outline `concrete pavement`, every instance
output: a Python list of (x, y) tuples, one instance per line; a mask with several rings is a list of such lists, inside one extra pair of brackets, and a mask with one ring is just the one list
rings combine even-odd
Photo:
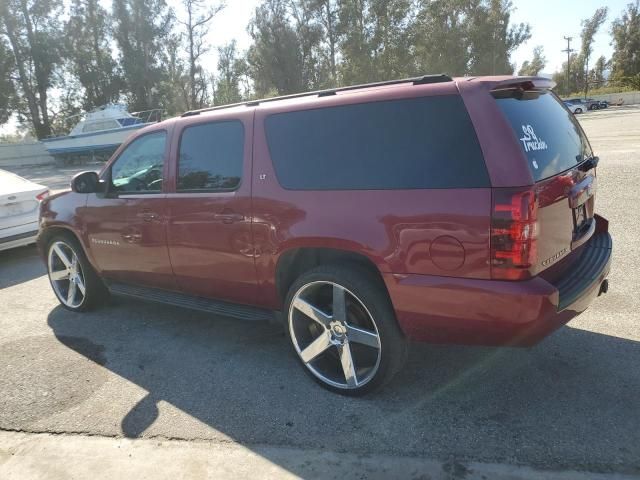
[(124, 478), (163, 480), (189, 480), (197, 478), (213, 478), (221, 480), (244, 478), (258, 478), (266, 480), (310, 479), (371, 480), (401, 479), (428, 480), (633, 480), (632, 476), (596, 474), (572, 471), (542, 471), (529, 468), (495, 464), (470, 463), (465, 465), (453, 460), (441, 462), (412, 457), (381, 455), (361, 455), (328, 451), (266, 446), (253, 446), (249, 448), (233, 443), (216, 443), (199, 441), (155, 440), (133, 440), (118, 438), (90, 437), (75, 435), (28, 434), (0, 432), (0, 470), (4, 480), (42, 480), (73, 479), (110, 480)]

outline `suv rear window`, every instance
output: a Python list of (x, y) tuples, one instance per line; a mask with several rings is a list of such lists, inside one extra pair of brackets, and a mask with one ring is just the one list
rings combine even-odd
[(447, 95), (349, 105), (275, 114), (266, 118), (266, 131), (269, 148), (279, 182), (284, 188), (304, 190), (468, 188), (489, 186), (489, 178), (475, 132), (461, 98), (457, 95)]
[(536, 182), (556, 175), (573, 167), (592, 155), (589, 143), (574, 115), (568, 111), (552, 93), (547, 91), (534, 91), (524, 92), (516, 90), (506, 90), (493, 93), (498, 105), (511, 125), (520, 145), (528, 159), (531, 172)]

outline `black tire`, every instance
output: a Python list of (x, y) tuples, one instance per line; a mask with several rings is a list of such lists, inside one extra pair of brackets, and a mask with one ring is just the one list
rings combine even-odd
[[(71, 234), (55, 234), (47, 243), (46, 252), (47, 270), (50, 283), (55, 294), (61, 305), (68, 310), (76, 312), (83, 312), (92, 310), (105, 303), (109, 296), (108, 290), (89, 262), (83, 249), (77, 239)], [(84, 281), (85, 292), (81, 301), (78, 305), (71, 306), (64, 301), (59, 292), (60, 288), (56, 288), (50, 274), (50, 252), (53, 246), (62, 243), (76, 255)]]
[[(295, 356), (309, 376), (326, 389), (346, 396), (360, 396), (380, 388), (388, 383), (401, 369), (405, 363), (408, 355), (408, 343), (397, 323), (394, 311), (385, 286), (381, 279), (371, 272), (357, 265), (326, 265), (317, 267), (301, 275), (290, 288), (286, 298), (284, 311), (285, 329)], [(377, 369), (366, 383), (353, 387), (337, 387), (320, 378), (302, 359), (292, 335), (293, 310), (291, 305), (297, 293), (311, 285), (329, 283), (337, 285), (356, 298), (351, 300), (351, 307), (355, 304), (357, 309), (363, 305), (378, 332), (379, 344)], [(332, 345), (323, 355), (331, 354)], [(351, 325), (351, 318), (347, 313), (346, 317)], [(336, 358), (339, 350), (335, 349)]]
[(575, 114), (579, 114), (583, 113), (582, 109), (581, 108), (577, 108), (574, 112)]

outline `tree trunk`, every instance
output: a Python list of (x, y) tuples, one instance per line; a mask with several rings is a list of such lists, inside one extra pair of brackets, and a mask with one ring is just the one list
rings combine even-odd
[(51, 127), (48, 114), (47, 95), (47, 76), (43, 70), (41, 63), (37, 61), (37, 57), (33, 53), (33, 48), (36, 44), (35, 36), (26, 0), (21, 0), (21, 7), (25, 22), (30, 52), (33, 59), (36, 81), (36, 88), (38, 92), (38, 103), (40, 111), (41, 125), (41, 136), (37, 138), (45, 138), (51, 135)]
[(190, 2), (188, 5), (188, 25), (189, 47), (189, 62), (190, 84), (189, 83), (190, 91), (190, 102), (189, 109), (196, 109), (196, 64), (194, 48), (194, 29), (192, 17), (193, 12), (192, 11), (193, 6)]
[(29, 77), (25, 68), (27, 61), (22, 52), (15, 26), (7, 10), (7, 5), (5, 4), (0, 12), (5, 21), (6, 33), (10, 43), (18, 70), (19, 79), (23, 94), (26, 99), (29, 112), (36, 136), (39, 139), (45, 138), (51, 134), (50, 125), (44, 123), (41, 119), (38, 102), (35, 92), (29, 81)]

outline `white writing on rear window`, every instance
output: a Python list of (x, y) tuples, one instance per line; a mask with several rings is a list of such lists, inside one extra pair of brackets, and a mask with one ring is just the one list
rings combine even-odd
[(523, 144), (524, 152), (547, 150), (548, 147), (545, 141), (540, 138), (536, 135), (532, 126), (530, 125), (522, 125), (522, 128), (524, 135), (520, 140)]

